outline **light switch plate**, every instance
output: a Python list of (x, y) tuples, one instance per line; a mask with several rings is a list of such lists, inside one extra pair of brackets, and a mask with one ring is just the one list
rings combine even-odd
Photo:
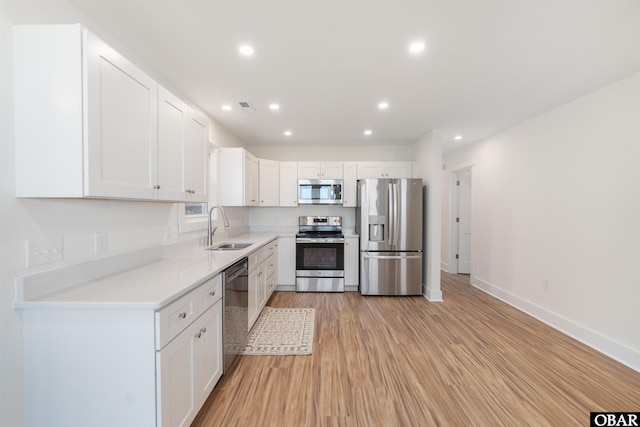
[(58, 237), (53, 237), (47, 240), (29, 241), (25, 241), (26, 255), (26, 261), (27, 267), (32, 267), (45, 264), (62, 261), (63, 259), (63, 237), (57, 236)]

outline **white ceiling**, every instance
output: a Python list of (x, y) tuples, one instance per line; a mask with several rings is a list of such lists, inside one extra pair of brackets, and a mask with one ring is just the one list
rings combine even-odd
[[(430, 129), (442, 129), (445, 148), (478, 140), (640, 70), (640, 1), (536, 1), (514, 0), (509, 1), (295, 0), (237, 0), (233, 1), (155, 0), (70, 0), (78, 8), (162, 74), (163, 78), (249, 145), (341, 145), (413, 143)], [(423, 39), (427, 46), (421, 56), (410, 56), (407, 45), (415, 39)], [(250, 59), (239, 54), (237, 49), (242, 42), (252, 44), (256, 52)], [(255, 114), (240, 111), (237, 101), (250, 101), (256, 109)], [(382, 99), (390, 103), (387, 111), (379, 111), (377, 105)], [(280, 103), (281, 109), (273, 113), (267, 106), (272, 102)], [(229, 113), (220, 109), (225, 102), (234, 106)], [(453, 143), (453, 135), (463, 135), (463, 142)], [(287, 128), (294, 133), (290, 138), (282, 134)], [(365, 128), (374, 131), (370, 137), (363, 134)]]

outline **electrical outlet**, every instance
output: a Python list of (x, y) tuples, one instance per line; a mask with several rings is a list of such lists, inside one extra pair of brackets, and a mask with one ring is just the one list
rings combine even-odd
[(60, 235), (56, 237), (53, 237), (48, 240), (30, 241), (25, 241), (26, 255), (26, 261), (27, 267), (32, 267), (45, 264), (61, 261), (63, 260), (63, 239)]
[(550, 279), (546, 278), (543, 278), (543, 289), (546, 291), (550, 291)]
[(101, 254), (103, 254), (107, 252), (107, 233), (105, 232), (96, 232), (94, 236), (95, 237), (94, 242), (95, 244), (94, 251), (96, 255)]

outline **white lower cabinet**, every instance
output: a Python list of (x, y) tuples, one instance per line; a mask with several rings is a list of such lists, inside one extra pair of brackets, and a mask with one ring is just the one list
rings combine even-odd
[(222, 374), (222, 354), (220, 350), (222, 341), (222, 303), (220, 299), (199, 318), (162, 350), (157, 352), (157, 369), (160, 374), (158, 378), (158, 426), (189, 426)]
[(345, 287), (353, 287), (349, 290), (357, 290), (359, 282), (359, 236), (355, 235), (345, 236), (344, 264), (345, 272)]
[(295, 236), (283, 236), (278, 238), (278, 248), (277, 271), (277, 285), (295, 285), (296, 275), (296, 247)]
[(249, 255), (248, 294), (248, 314), (249, 330), (254, 325), (269, 298), (275, 289), (276, 281), (277, 257), (278, 245), (277, 240), (272, 240), (271, 242)]
[(217, 275), (158, 311), (144, 308), (76, 307), (70, 308), (47, 306), (23, 309), (25, 426), (106, 427), (120, 426), (157, 427), (189, 426), (222, 374), (223, 364), (222, 329), (222, 275)]

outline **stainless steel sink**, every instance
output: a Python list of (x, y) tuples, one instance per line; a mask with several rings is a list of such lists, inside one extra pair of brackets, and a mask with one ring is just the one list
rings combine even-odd
[(228, 242), (206, 248), (206, 250), (214, 251), (218, 251), (239, 250), (244, 249), (252, 245), (254, 243), (250, 243), (242, 242), (244, 243), (236, 242)]

